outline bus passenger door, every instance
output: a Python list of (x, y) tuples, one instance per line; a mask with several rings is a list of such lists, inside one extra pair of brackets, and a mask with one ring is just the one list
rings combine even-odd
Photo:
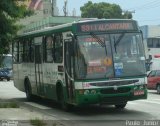
[(64, 53), (65, 61), (65, 66), (64, 64), (65, 68), (65, 79), (67, 91), (67, 95), (69, 100), (71, 101), (69, 102), (73, 102), (74, 94), (74, 89), (73, 74), (73, 56), (72, 51), (73, 51), (71, 47), (72, 43), (72, 40), (68, 39), (66, 39), (65, 42), (65, 50), (64, 48), (65, 55)]
[(42, 96), (44, 95), (44, 91), (43, 78), (43, 73), (42, 69), (43, 71), (42, 66), (42, 50), (41, 45), (35, 45), (35, 77), (37, 89), (37, 93)]

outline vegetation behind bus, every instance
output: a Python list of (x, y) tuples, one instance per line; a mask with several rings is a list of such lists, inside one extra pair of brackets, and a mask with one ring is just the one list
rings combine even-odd
[(24, 18), (25, 16), (29, 16), (33, 14), (33, 11), (27, 9), (25, 5), (23, 4), (18, 4), (19, 0), (1, 0), (0, 5), (0, 36), (0, 54), (5, 54), (9, 53), (10, 49), (11, 41), (12, 43), (13, 39), (17, 32), (22, 26), (21, 26), (17, 23), (16, 25), (16, 20), (17, 22), (20, 18)]

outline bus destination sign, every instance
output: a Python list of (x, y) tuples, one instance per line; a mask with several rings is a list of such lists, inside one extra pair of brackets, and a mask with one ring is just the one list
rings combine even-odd
[(102, 22), (96, 22), (94, 23), (86, 23), (88, 24), (82, 23), (83, 24), (78, 24), (78, 32), (95, 32), (97, 31), (102, 32), (106, 31), (121, 30), (134, 30), (138, 29), (134, 27), (133, 22), (104, 22), (106, 23)]

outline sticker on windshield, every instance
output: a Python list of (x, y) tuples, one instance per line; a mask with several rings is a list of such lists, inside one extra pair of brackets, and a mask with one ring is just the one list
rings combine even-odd
[(123, 63), (114, 63), (115, 73), (118, 77), (119, 76), (122, 75), (123, 71)]
[(103, 60), (101, 61), (104, 66), (111, 66), (112, 64), (112, 59), (110, 58), (103, 58), (105, 59), (101, 59)]

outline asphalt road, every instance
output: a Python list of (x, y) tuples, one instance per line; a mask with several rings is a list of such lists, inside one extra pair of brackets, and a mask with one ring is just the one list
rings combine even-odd
[[(129, 102), (124, 110), (118, 110), (113, 107), (115, 106), (108, 106), (102, 105), (104, 106), (94, 105), (86, 107), (73, 109), (71, 112), (66, 112), (60, 109), (58, 105), (55, 103), (51, 101), (45, 100), (38, 98), (33, 102), (27, 102), (25, 98), (25, 94), (23, 92), (19, 92), (15, 87), (14, 89), (13, 82), (11, 81), (9, 82), (0, 82), (0, 84), (3, 88), (4, 89), (6, 85), (6, 91), (4, 90), (3, 89), (3, 94), (1, 93), (1, 97), (11, 99), (15, 99), (20, 102), (24, 104), (22, 105), (28, 108), (28, 110), (32, 110), (37, 111), (54, 118), (60, 121), (65, 125), (82, 126), (131, 126), (139, 125), (140, 126), (148, 126), (152, 125), (156, 126), (160, 126), (160, 114), (160, 95), (157, 94), (156, 91), (149, 90), (148, 96), (148, 100), (140, 100)], [(2, 88), (0, 89), (0, 93), (1, 91)]]

